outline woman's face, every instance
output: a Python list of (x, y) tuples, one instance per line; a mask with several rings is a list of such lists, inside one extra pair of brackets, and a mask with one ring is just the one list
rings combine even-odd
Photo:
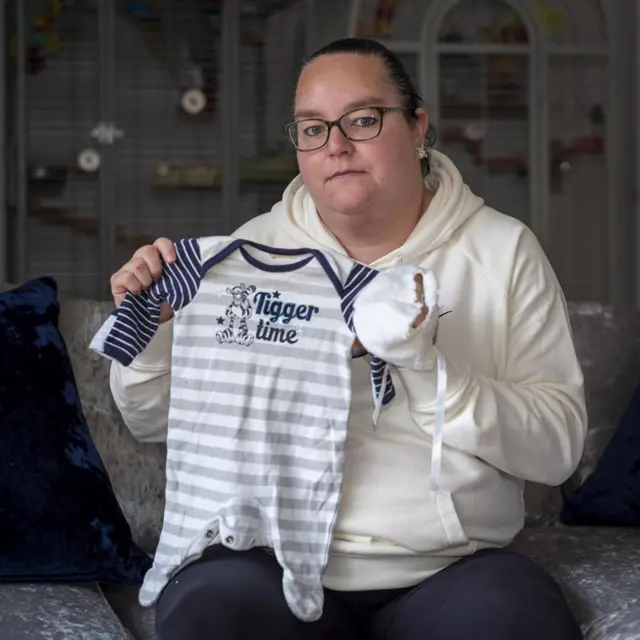
[[(297, 159), (303, 180), (321, 213), (328, 211), (349, 215), (360, 213), (377, 204), (387, 206), (407, 193), (421, 179), (419, 162), (416, 148), (423, 143), (428, 123), (426, 111), (419, 109), (417, 122), (410, 125), (401, 111), (385, 113), (382, 130), (379, 136), (370, 140), (354, 142), (345, 138), (337, 127), (332, 127), (327, 145), (315, 151), (298, 152)], [(384, 62), (377, 57), (353, 54), (332, 54), (318, 57), (304, 69), (300, 77), (295, 97), (295, 119), (318, 118), (333, 121), (358, 107), (401, 107), (401, 97), (389, 78)]]

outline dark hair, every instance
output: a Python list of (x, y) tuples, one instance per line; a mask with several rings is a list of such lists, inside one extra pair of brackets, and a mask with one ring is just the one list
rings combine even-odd
[[(413, 82), (399, 58), (386, 47), (377, 40), (362, 38), (347, 38), (334, 41), (324, 46), (313, 53), (306, 59), (302, 67), (303, 70), (310, 62), (321, 56), (336, 54), (352, 54), (377, 57), (384, 63), (391, 82), (400, 94), (404, 109), (405, 116), (409, 122), (417, 120), (416, 110), (423, 105), (423, 100), (416, 89)], [(426, 148), (432, 148), (435, 143), (435, 130), (430, 124), (424, 142)], [(428, 157), (421, 160), (422, 175), (426, 177), (430, 170), (430, 161)]]

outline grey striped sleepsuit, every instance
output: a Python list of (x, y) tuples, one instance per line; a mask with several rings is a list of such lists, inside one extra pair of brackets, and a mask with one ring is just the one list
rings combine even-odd
[[(90, 345), (94, 350), (126, 366), (145, 348), (157, 329), (161, 301), (167, 301), (175, 311), (167, 457), (166, 506), (162, 531), (153, 566), (146, 576), (139, 596), (142, 605), (151, 605), (177, 570), (199, 557), (207, 546), (216, 542), (238, 551), (258, 546), (272, 548), (283, 570), (283, 591), (290, 609), (303, 621), (319, 619), (323, 605), (322, 578), (327, 562), (341, 492), (345, 445), (351, 397), (350, 362), (354, 337), (351, 320), (354, 299), (379, 272), (332, 252), (307, 249), (279, 249), (228, 237), (210, 237), (176, 242), (177, 262), (165, 266), (164, 277), (142, 296), (129, 295), (104, 324)], [(396, 394), (386, 363), (372, 356), (372, 390), (384, 405)]]

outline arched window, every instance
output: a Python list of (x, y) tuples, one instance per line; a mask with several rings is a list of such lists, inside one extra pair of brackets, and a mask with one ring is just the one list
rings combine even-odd
[(602, 3), (592, 0), (433, 0), (424, 20), (422, 36), (424, 64), (421, 82), (438, 129), (440, 147), (456, 162), (470, 186), (493, 206), (530, 224), (543, 243), (569, 298), (608, 300), (612, 258), (608, 250), (614, 205), (610, 184), (607, 121), (611, 106), (611, 81), (606, 17)]

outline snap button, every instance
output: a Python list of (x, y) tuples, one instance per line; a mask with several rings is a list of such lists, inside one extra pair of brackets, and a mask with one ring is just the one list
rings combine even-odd
[(206, 530), (205, 535), (206, 538), (210, 539), (214, 537), (214, 533), (213, 530), (209, 529), (210, 530)]
[(235, 540), (234, 536), (230, 535), (228, 535), (225, 539), (225, 540), (228, 544), (232, 544), (236, 541)]
[(396, 255), (396, 263), (399, 264), (404, 262), (405, 261), (405, 257), (403, 253), (402, 254), (401, 252)]

